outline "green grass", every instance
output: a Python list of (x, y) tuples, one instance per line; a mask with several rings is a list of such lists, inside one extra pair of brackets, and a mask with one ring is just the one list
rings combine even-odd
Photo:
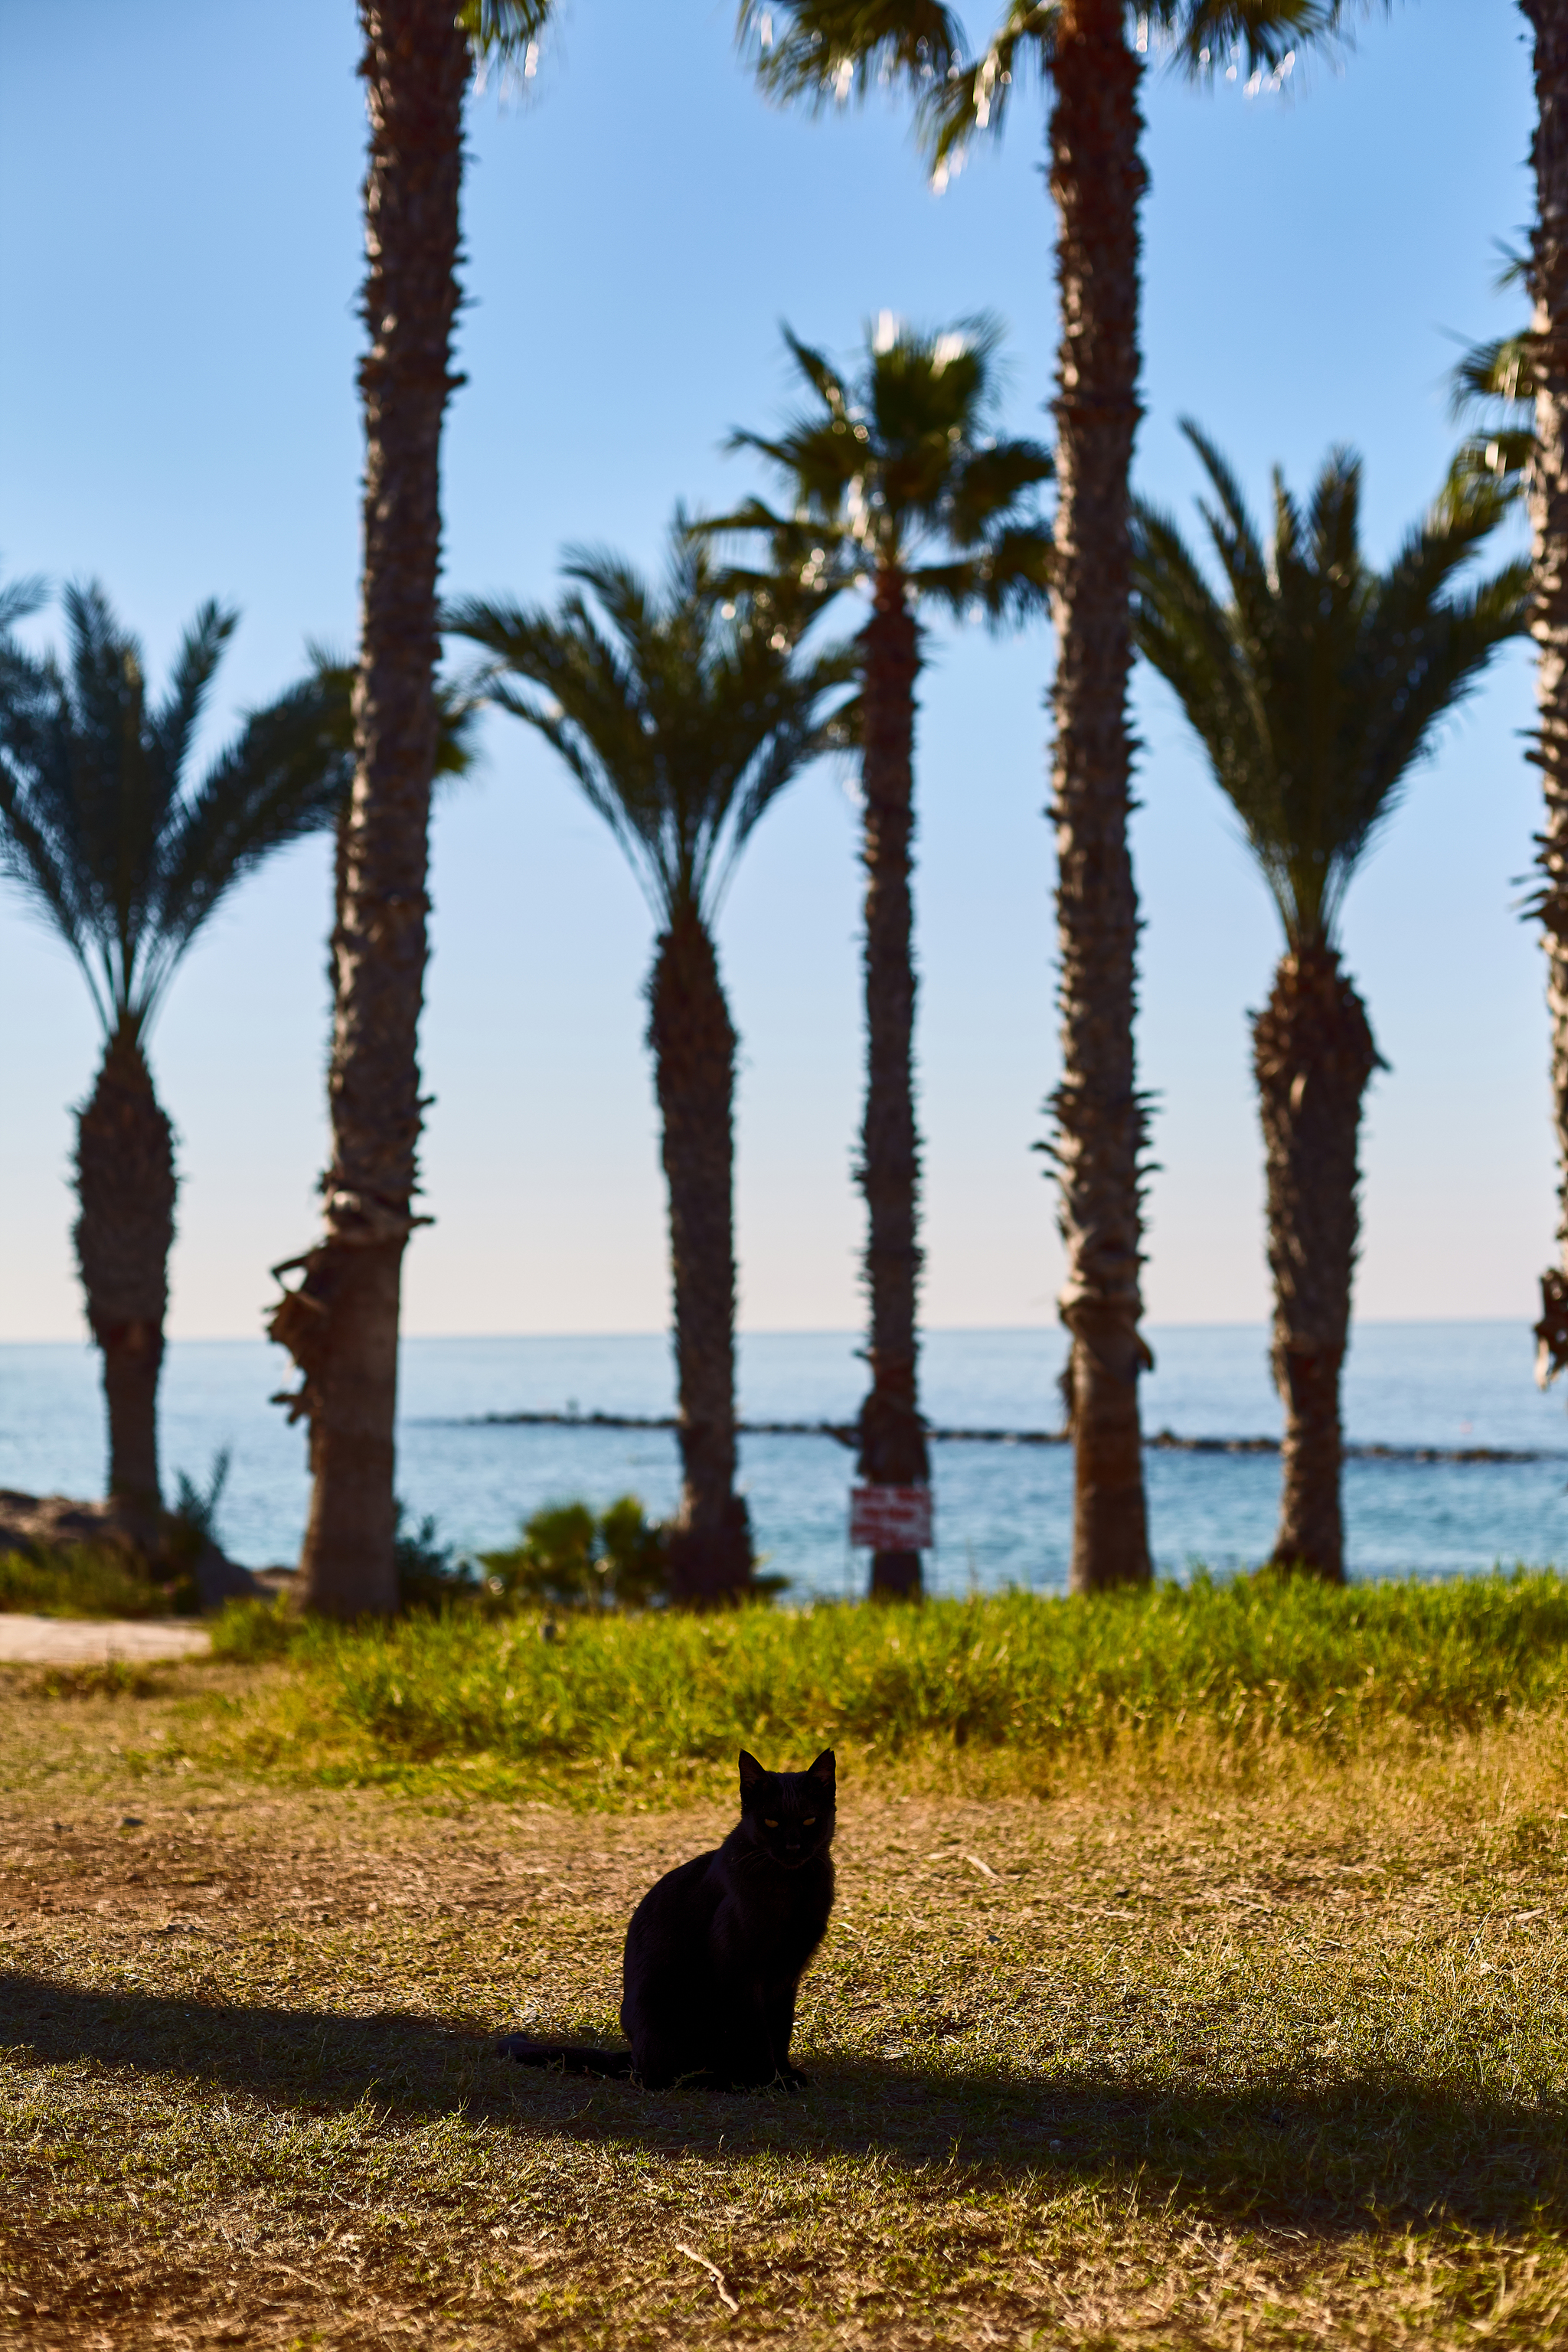
[(461, 1612), (355, 1631), (292, 1622), (256, 1604), (230, 1609), (214, 1631), (218, 1654), (237, 1662), (287, 1652), (289, 1670), (246, 1716), (241, 1746), (266, 1767), (341, 1779), (393, 1780), (433, 1764), (489, 1769), (501, 1788), (543, 1787), (609, 1797), (637, 1780), (690, 1786), (746, 1745), (773, 1759), (835, 1742), (887, 1758), (921, 1752), (1046, 1763), (1068, 1751), (1197, 1731), (1231, 1748), (1287, 1740), (1343, 1754), (1390, 1724), (1436, 1734), (1468, 1730), (1559, 1703), (1568, 1686), (1568, 1580), (1522, 1571), (1440, 1583), (1395, 1582), (1335, 1591), (1307, 1580), (1247, 1579), (1083, 1601), (1017, 1594), (890, 1610), (822, 1606), (800, 1613), (754, 1608), (726, 1616), (483, 1621)]
[[(907, 1610), (567, 1621), (437, 1619), (347, 1633), (251, 1606), (219, 1620), (216, 1659), (174, 1664), (133, 1686), (0, 1672), (0, 2336), (38, 2352), (139, 2352), (151, 2342), (419, 2352), (645, 2352), (655, 2345), (799, 2352), (1531, 2352), (1568, 2336), (1568, 1582), (1543, 1575), (1332, 1591), (1263, 1580), (1080, 1603), (1014, 1597)], [(508, 2069), (490, 2054), (497, 2029), (613, 2036), (625, 1922), (645, 1887), (732, 1820), (734, 1747), (798, 1762), (828, 1738), (840, 1748), (839, 1902), (802, 1995), (796, 2053), (814, 2079), (805, 2095), (724, 2099)]]
[[(972, 1740), (945, 1787), (844, 1742), (836, 1916), (803, 1989), (796, 2052), (814, 2079), (803, 2097), (722, 2098), (511, 2069), (490, 2055), (498, 2028), (613, 2035), (626, 1918), (657, 1874), (720, 1836), (733, 1813), (732, 1762), (718, 1801), (678, 1810), (410, 1801), (395, 1790), (330, 1789), (224, 1773), (188, 1747), (201, 1707), (306, 1693), (310, 1636), (294, 1665), (179, 1663), (152, 1689), (56, 1696), (0, 1671), (0, 2340), (37, 2352), (243, 2342), (267, 2352), (652, 2352), (653, 2347), (840, 2352), (1531, 2352), (1568, 2342), (1568, 1727), (1562, 1711), (1489, 1702), (1500, 1722), (1338, 1750), (1318, 1734), (1216, 1745), (1210, 1720), (1062, 1749), (1047, 1784), (981, 1801), (962, 1782), (984, 1754)], [(1165, 1622), (1147, 1602), (1124, 1626)]]
[(16, 1551), (0, 1554), (0, 1611), (64, 1617), (139, 1619), (169, 1615), (184, 1597), (176, 1580), (159, 1584), (114, 1549), (83, 1545), (37, 1557)]

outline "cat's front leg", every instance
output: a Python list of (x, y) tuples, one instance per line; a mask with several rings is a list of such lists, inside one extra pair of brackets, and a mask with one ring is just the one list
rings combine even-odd
[(764, 1999), (764, 2012), (776, 2074), (788, 2087), (795, 2089), (806, 2087), (810, 2078), (790, 2061), (790, 2047), (794, 2031), (796, 1987), (793, 1982), (771, 1990)]
[(761, 2088), (773, 2081), (778, 2069), (762, 1988), (751, 1988), (735, 1993), (728, 2005), (720, 2039), (721, 2061), (716, 2070), (737, 2089)]

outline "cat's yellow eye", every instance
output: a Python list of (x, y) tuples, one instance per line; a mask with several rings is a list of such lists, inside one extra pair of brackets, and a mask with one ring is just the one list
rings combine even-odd
[(811, 1826), (815, 1825), (816, 1817), (813, 1816), (807, 1816), (803, 1818), (803, 1826)]
[(776, 1829), (779, 1825), (777, 1820), (764, 1817), (764, 1826), (773, 1829)]

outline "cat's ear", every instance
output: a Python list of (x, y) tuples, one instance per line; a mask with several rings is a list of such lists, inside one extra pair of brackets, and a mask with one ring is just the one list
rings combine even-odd
[(814, 1777), (832, 1787), (836, 1785), (836, 1762), (834, 1751), (830, 1749), (822, 1752), (809, 1769), (809, 1776)]
[(742, 1750), (739, 1756), (739, 1770), (741, 1790), (743, 1796), (752, 1793), (764, 1776), (764, 1769), (757, 1759), (747, 1751)]

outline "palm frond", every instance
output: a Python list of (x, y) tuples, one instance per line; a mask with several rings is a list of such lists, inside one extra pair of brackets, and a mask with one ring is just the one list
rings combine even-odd
[[(1476, 497), (1495, 493), (1514, 503), (1525, 495), (1536, 451), (1534, 408), (1538, 390), (1532, 335), (1523, 331), (1468, 347), (1449, 374), (1450, 413), (1455, 421), (1470, 425), (1454, 456), (1443, 498), (1458, 512)], [(1521, 257), (1510, 256), (1510, 275), (1527, 267)]]
[(1309, 46), (1327, 44), (1344, 37), (1350, 18), (1388, 6), (1388, 0), (1154, 0), (1147, 14), (1169, 38), (1174, 61), (1193, 77), (1206, 79), (1237, 62), (1248, 75), (1274, 73), (1291, 55)]
[(1008, 524), (988, 541), (979, 562), (981, 576), (978, 603), (988, 624), (994, 630), (1018, 627), (1046, 609), (1055, 572), (1055, 544), (1052, 533), (1044, 525)]
[(1479, 498), (1497, 497), (1512, 506), (1525, 495), (1537, 448), (1533, 425), (1468, 436), (1455, 452), (1442, 499), (1458, 511)]
[(1011, 100), (1024, 68), (1031, 64), (1042, 79), (1048, 74), (1059, 13), (1058, 0), (1010, 0), (990, 44), (981, 55), (966, 62), (954, 58), (944, 75), (923, 96), (917, 131), (939, 190), (959, 166), (975, 134), (1001, 136)]
[(159, 744), (147, 712), (143, 656), (138, 639), (120, 626), (100, 584), (70, 583), (61, 596), (68, 634), (67, 688), (64, 710), (64, 758), (37, 779), (34, 813), (52, 818), (55, 840), (70, 864), (104, 990), (119, 1013), (127, 1013), (133, 994), (133, 971), (146, 916), (159, 831), (176, 785), (162, 768)]
[(239, 620), (237, 609), (222, 607), (216, 600), (209, 600), (199, 610), (183, 635), (175, 658), (168, 695), (148, 721), (165, 773), (175, 780), (182, 772), (225, 648)]
[[(823, 534), (810, 516), (783, 516), (754, 496), (727, 514), (704, 516), (690, 527), (710, 544), (724, 540), (763, 534), (775, 549), (785, 554), (789, 566), (797, 572), (813, 562)], [(773, 567), (755, 575), (758, 581), (775, 578)]]
[(843, 419), (848, 413), (848, 394), (844, 382), (822, 352), (800, 340), (784, 320), (780, 327), (784, 339), (799, 372), (816, 393), (833, 419)]
[(960, 621), (983, 616), (994, 631), (1019, 626), (1047, 608), (1054, 564), (1054, 541), (1043, 526), (1006, 528), (978, 554), (948, 562), (921, 565), (909, 572), (910, 584), (921, 601), (943, 604)]
[(1264, 624), (1271, 592), (1268, 560), (1248, 510), (1239, 481), (1215, 445), (1191, 418), (1182, 418), (1179, 426), (1201, 460), (1220, 505), (1217, 512), (1201, 501), (1200, 508), (1223, 563), (1235, 600), (1260, 629)]
[(477, 675), (478, 690), (542, 734), (626, 851), (658, 920), (664, 924), (683, 905), (710, 923), (739, 853), (768, 805), (805, 764), (833, 745), (834, 698), (855, 680), (854, 647), (831, 646), (807, 656), (799, 643), (826, 598), (805, 592), (795, 576), (739, 588), (714, 563), (707, 542), (712, 529), (677, 510), (662, 583), (653, 586), (613, 551), (572, 549), (564, 567), (574, 585), (552, 614), (497, 600), (462, 599), (447, 612), (445, 626), (483, 647), (489, 658)]
[(249, 717), (191, 795), (182, 799), (160, 842), (157, 875), (146, 946), (138, 973), (136, 1008), (150, 1020), (184, 952), (229, 892), (267, 856), (307, 835), (332, 829), (347, 797), (353, 775), (351, 673), (321, 671)]
[(0, 652), (0, 873), (12, 882), (64, 941), (82, 971), (105, 1028), (112, 1026), (112, 1007), (101, 992), (89, 895), (81, 890), (81, 867), (71, 822), (69, 735), (63, 719), (68, 708), (65, 682), (52, 659), (32, 657), (12, 644)]
[(890, 336), (872, 329), (867, 335), (870, 363), (865, 387), (865, 404), (871, 429), (888, 445), (921, 446), (959, 433), (971, 445), (985, 433), (994, 420), (997, 404), (997, 359), (1005, 332), (994, 314), (984, 313), (963, 319), (942, 332), (925, 332), (903, 323)]
[(1015, 513), (1026, 494), (1054, 478), (1054, 460), (1045, 446), (1027, 440), (1005, 440), (978, 448), (955, 471), (951, 498), (950, 526), (955, 543), (967, 546), (980, 542), (1000, 517), (1005, 520)]
[(1173, 688), (1237, 816), (1294, 944), (1333, 942), (1346, 887), (1444, 719), (1471, 691), (1500, 645), (1527, 628), (1529, 567), (1513, 563), (1468, 590), (1455, 581), (1507, 509), (1504, 499), (1477, 497), (1462, 512), (1443, 499), (1380, 572), (1367, 565), (1359, 544), (1361, 464), (1349, 450), (1330, 452), (1304, 516), (1277, 475), (1273, 544), (1266, 553), (1234, 478), (1211, 443), (1189, 426), (1219, 501), (1199, 506), (1228, 593), (1217, 594), (1172, 520), (1142, 501), (1134, 511), (1135, 629), (1141, 652)]
[(47, 583), (41, 575), (25, 575), (0, 585), (0, 636), (8, 635), (17, 623), (40, 608), (47, 597)]
[[(1351, 611), (1364, 591), (1365, 577), (1360, 556), (1362, 466), (1358, 455), (1343, 446), (1331, 449), (1315, 485), (1309, 511), (1310, 555), (1303, 559), (1300, 552), (1301, 530), (1279, 469), (1275, 470), (1276, 517), (1291, 514), (1293, 570), (1300, 575), (1302, 593), (1309, 593), (1315, 585), (1320, 603), (1326, 596), (1331, 609)], [(1281, 530), (1277, 520), (1275, 570), (1279, 574)]]
[(555, 0), (461, 0), (456, 10), (456, 20), (468, 35), (476, 61), (509, 58), (526, 52), (544, 33), (555, 10)]
[(982, 312), (939, 332), (889, 320), (866, 331), (860, 367), (846, 378), (785, 329), (787, 347), (819, 404), (796, 416), (774, 437), (736, 431), (728, 445), (763, 454), (784, 481), (791, 511), (784, 515), (757, 500), (703, 526), (708, 533), (766, 532), (775, 573), (798, 563), (805, 584), (847, 583), (892, 562), (913, 572), (926, 551), (942, 550), (941, 562), (971, 555), (989, 572), (995, 546), (1009, 530), (1036, 529), (1031, 494), (1053, 474), (1051, 454), (1037, 443), (994, 438), (1002, 328), (995, 317)]
[[(1387, 5), (1389, 0), (1142, 0), (1136, 12), (1144, 26), (1154, 28), (1174, 67), (1199, 79), (1240, 64), (1249, 78), (1288, 69), (1297, 51), (1342, 38), (1352, 17)], [(985, 51), (965, 62), (955, 58), (940, 82), (926, 89), (921, 110), (919, 132), (937, 185), (942, 187), (977, 134), (1001, 135), (1013, 95), (1029, 68), (1043, 80), (1050, 73), (1060, 12), (1059, 0), (1010, 0)]]
[(784, 102), (802, 100), (815, 110), (865, 98), (872, 89), (908, 85), (919, 96), (947, 73), (963, 53), (963, 34), (955, 13), (937, 0), (740, 0), (736, 40), (766, 95)]
[(960, 559), (949, 562), (914, 567), (907, 575), (910, 590), (921, 604), (932, 603), (943, 605), (960, 621), (971, 617), (980, 605), (983, 578), (981, 564), (973, 559)]
[(28, 659), (10, 646), (0, 657), (0, 867), (58, 930), (85, 972), (106, 1031), (127, 1020), (145, 1028), (177, 963), (227, 889), (275, 845), (333, 819), (353, 762), (350, 673), (316, 674), (251, 719), (195, 789), (184, 781), (195, 730), (235, 617), (213, 602), (201, 608), (184, 637), (164, 701), (149, 710), (139, 645), (118, 623), (101, 588), (87, 583), (65, 591), (68, 664)]
[(1532, 408), (1539, 388), (1533, 363), (1533, 340), (1528, 331), (1519, 331), (1468, 347), (1450, 373), (1450, 415), (1455, 422), (1468, 422), (1479, 415), (1491, 415), (1495, 404)]
[(869, 428), (858, 419), (835, 414), (824, 418), (802, 415), (789, 420), (781, 435), (771, 438), (737, 428), (726, 438), (728, 451), (754, 450), (793, 480), (798, 514), (831, 515), (863, 471)]
[(731, 514), (704, 518), (690, 527), (709, 546), (761, 534), (766, 542), (761, 562), (720, 562), (710, 576), (723, 619), (734, 618), (733, 607), (745, 601), (754, 625), (767, 620), (797, 644), (828, 604), (858, 576), (860, 568), (852, 543), (835, 527), (816, 519), (784, 519), (752, 499)]

